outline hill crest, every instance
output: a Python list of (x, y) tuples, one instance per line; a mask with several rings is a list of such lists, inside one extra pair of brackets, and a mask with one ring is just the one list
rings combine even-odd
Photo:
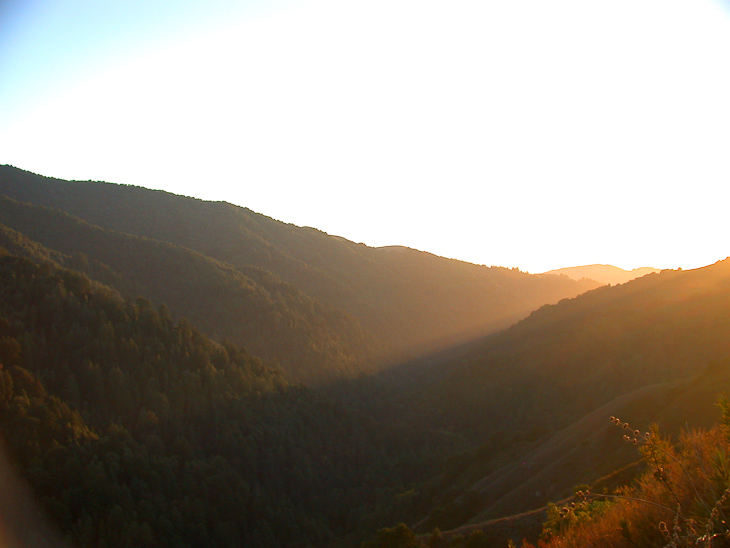
[(549, 271), (543, 274), (564, 275), (574, 280), (589, 279), (594, 280), (605, 285), (613, 285), (622, 284), (637, 278), (642, 277), (648, 274), (660, 272), (660, 270), (652, 267), (641, 267), (630, 270), (626, 270), (609, 264), (594, 264), (588, 265), (562, 268)]
[[(66, 181), (41, 176), (9, 166), (0, 166), (0, 192), (11, 199), (59, 210), (106, 230), (155, 240), (190, 250), (248, 275), (252, 267), (271, 274), (313, 300), (313, 306), (319, 303), (355, 320), (351, 330), (363, 329), (367, 338), (376, 339), (384, 362), (443, 348), (504, 328), (543, 305), (580, 294), (597, 286), (596, 282), (585, 280), (575, 281), (565, 277), (539, 276), (504, 268), (480, 266), (402, 247), (374, 248), (311, 228), (298, 227), (229, 203), (204, 201), (134, 186), (94, 182)], [(64, 242), (68, 253), (73, 251), (73, 242)]]

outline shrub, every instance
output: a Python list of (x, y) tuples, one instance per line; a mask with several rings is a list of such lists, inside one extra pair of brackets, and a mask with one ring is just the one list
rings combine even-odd
[(711, 547), (730, 546), (730, 419), (730, 399), (723, 395), (718, 402), (722, 415), (720, 424), (709, 430), (686, 430), (681, 432), (677, 444), (662, 436), (656, 426), (642, 433), (616, 417), (610, 417), (613, 424), (622, 429), (625, 442), (637, 445), (647, 468), (631, 486), (624, 487), (611, 494), (599, 495), (583, 490), (577, 492), (574, 501), (566, 505), (549, 507), (548, 516), (538, 548), (596, 547), (634, 548), (671, 547)]

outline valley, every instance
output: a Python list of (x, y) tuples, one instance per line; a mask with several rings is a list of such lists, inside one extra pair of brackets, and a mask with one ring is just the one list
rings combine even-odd
[[(9, 458), (31, 488), (56, 537), (77, 546), (261, 547), (382, 548), (507, 546), (509, 542), (555, 542), (555, 504), (571, 499), (577, 485), (609, 493), (653, 470), (634, 445), (624, 443), (609, 417), (618, 416), (645, 432), (653, 424), (674, 440), (722, 420), (715, 401), (730, 385), (730, 259), (693, 270), (621, 269), (607, 265), (566, 268), (543, 274), (463, 262), (400, 246), (373, 248), (313, 229), (294, 226), (225, 202), (210, 202), (132, 186), (55, 179), (0, 165), (0, 423)], [(33, 546), (32, 526), (5, 524), (19, 545)], [(627, 526), (626, 547), (640, 533)], [(721, 443), (703, 438), (708, 448)]]

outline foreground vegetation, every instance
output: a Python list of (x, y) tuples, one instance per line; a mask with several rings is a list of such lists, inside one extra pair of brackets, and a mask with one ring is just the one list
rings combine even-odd
[(576, 499), (569, 504), (552, 506), (538, 546), (542, 548), (597, 547), (613, 546), (618, 548), (645, 547), (714, 547), (730, 545), (730, 431), (730, 407), (727, 397), (721, 396), (722, 422), (709, 430), (683, 430), (676, 445), (661, 435), (656, 427), (644, 433), (615, 418), (611, 420), (625, 432), (624, 441), (638, 446), (646, 469), (633, 483), (608, 494), (595, 494), (585, 491), (576, 492)]

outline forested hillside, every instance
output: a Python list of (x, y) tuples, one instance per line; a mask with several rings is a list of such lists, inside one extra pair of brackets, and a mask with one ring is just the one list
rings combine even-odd
[(181, 246), (232, 266), (248, 276), (250, 267), (258, 267), (290, 284), (315, 300), (356, 318), (364, 330), (375, 337), (381, 357), (420, 354), (505, 327), (543, 304), (574, 296), (599, 285), (587, 280), (578, 282), (562, 276), (535, 276), (513, 269), (479, 266), (401, 247), (373, 248), (328, 235), (315, 229), (296, 227), (230, 204), (204, 201), (136, 187), (94, 182), (65, 181), (43, 177), (8, 166), (0, 166), (0, 193), (17, 200), (58, 209), (108, 230), (141, 236)]
[(83, 275), (7, 254), (0, 261), (0, 426), (12, 458), (34, 490), (50, 519), (76, 546), (305, 546), (330, 544), (355, 532), (389, 523), (398, 510), (393, 496), (430, 467), (423, 459), (430, 438), (378, 423), (306, 388), (294, 386), (231, 343), (217, 344), (183, 320), (173, 323), (165, 306), (157, 308), (141, 298), (134, 303)]
[(48, 255), (54, 250), (64, 265), (77, 269), (131, 297), (142, 296), (158, 304), (166, 304), (175, 317), (186, 317), (211, 335), (245, 345), (270, 364), (282, 368), (291, 380), (315, 382), (340, 375), (359, 373), (372, 366), (376, 343), (365, 335), (355, 319), (315, 300), (268, 272), (253, 267), (237, 269), (186, 248), (167, 243), (100, 228), (57, 210), (19, 202), (0, 196), (0, 217), (7, 227), (1, 236), (7, 242), (11, 232), (33, 242)]
[[(0, 426), (10, 456), (60, 535), (79, 547), (216, 546), (352, 548), (371, 547), (485, 548), (536, 536), (546, 520), (542, 542), (549, 548), (598, 539), (600, 526), (578, 526), (576, 514), (544, 506), (568, 498), (578, 483), (609, 492), (638, 476), (643, 478), (634, 493), (667, 495), (642, 472), (663, 473), (622, 440), (608, 416), (621, 416), (643, 431), (656, 421), (667, 435), (711, 423), (717, 394), (730, 388), (730, 259), (697, 270), (666, 270), (613, 286), (459, 262), (402, 247), (372, 248), (314, 230), (291, 226), (231, 204), (207, 202), (129, 186), (50, 179), (5, 166), (0, 167)], [(624, 538), (657, 547), (662, 537), (641, 530), (656, 516), (618, 505), (606, 513), (618, 521), (632, 515), (643, 525), (626, 524)], [(721, 428), (708, 433), (683, 433), (716, 456), (726, 447)], [(33, 527), (15, 517), (8, 522), (20, 545), (34, 546)], [(608, 504), (579, 501), (593, 522)], [(730, 474), (719, 475), (717, 489), (730, 487)], [(694, 463), (683, 449), (675, 459)]]

